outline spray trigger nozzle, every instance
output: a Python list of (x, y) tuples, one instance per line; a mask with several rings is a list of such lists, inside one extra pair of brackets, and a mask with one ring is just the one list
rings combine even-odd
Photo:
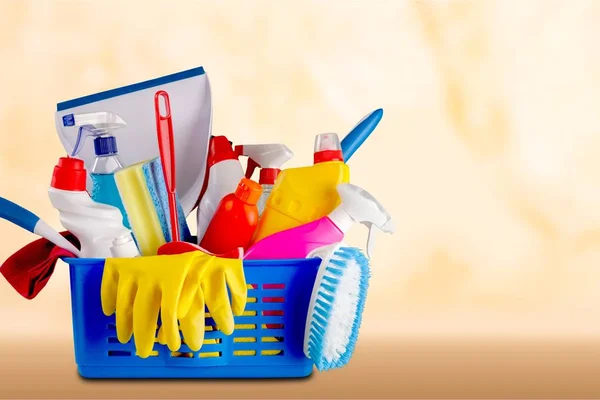
[(393, 234), (395, 231), (395, 227), (391, 219), (391, 218), (380, 228), (383, 232)]
[(362, 223), (369, 229), (366, 248), (367, 257), (371, 259), (371, 252), (374, 246), (375, 242), (375, 229), (377, 229), (378, 228), (372, 224), (374, 223), (368, 222), (364, 222), (366, 223)]
[(367, 191), (355, 185), (347, 183), (337, 185), (337, 190), (342, 201), (340, 206), (328, 216), (334, 221), (340, 230), (345, 233), (353, 223), (360, 223), (369, 229), (367, 244), (367, 254), (369, 258), (374, 245), (375, 228), (386, 233), (394, 233), (394, 226), (391, 217), (379, 201)]
[[(75, 126), (79, 127), (78, 133), (75, 145), (71, 155), (73, 157), (77, 155), (81, 150), (88, 136), (102, 137), (105, 136), (111, 137), (113, 131), (126, 126), (126, 122), (118, 115), (110, 112), (97, 112), (93, 113), (76, 114), (72, 116), (72, 122), (71, 126)], [(116, 146), (111, 143), (111, 148)]]
[(375, 237), (376, 231), (380, 230), (385, 233), (394, 234), (395, 228), (392, 221), (390, 217), (383, 225), (379, 226), (370, 221), (361, 221), (362, 224), (369, 230), (368, 234), (366, 250), (368, 259), (370, 255), (375, 243)]
[(246, 178), (250, 179), (255, 169), (261, 168), (260, 184), (274, 184), (277, 176), (283, 164), (292, 158), (293, 154), (289, 148), (282, 144), (256, 144), (254, 145), (239, 145), (235, 146), (235, 151), (236, 155), (249, 157), (246, 172)]
[(248, 161), (245, 177), (250, 180), (256, 168), (261, 168), (261, 166), (255, 161), (251, 158), (249, 158)]

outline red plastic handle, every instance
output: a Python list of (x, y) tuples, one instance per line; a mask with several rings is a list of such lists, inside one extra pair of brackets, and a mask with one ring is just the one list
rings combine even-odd
[[(256, 168), (262, 168), (258, 163), (249, 157), (248, 156), (248, 161), (245, 176), (247, 179), (251, 179), (252, 176)], [(237, 157), (242, 156), (244, 156), (243, 145), (236, 145), (235, 148), (235, 152)]]
[[(155, 112), (159, 152), (168, 195), (172, 237), (172, 241), (180, 241), (177, 211), (176, 204), (176, 179), (175, 154), (170, 104), (168, 93), (162, 90), (155, 93)], [(160, 102), (161, 97), (164, 100), (166, 115), (161, 115)]]
[(248, 160), (246, 172), (245, 177), (250, 180), (256, 168), (261, 166), (257, 163), (257, 162), (250, 158), (248, 158)]

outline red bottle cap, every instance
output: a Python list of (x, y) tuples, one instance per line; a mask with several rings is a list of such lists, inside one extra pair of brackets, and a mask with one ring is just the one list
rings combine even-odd
[(234, 160), (238, 159), (238, 154), (233, 150), (231, 142), (224, 136), (213, 136), (210, 140), (207, 163), (207, 169), (211, 167), (215, 164), (222, 161), (227, 160)]
[(274, 168), (264, 168), (260, 170), (260, 174), (259, 183), (262, 184), (275, 184), (276, 181), (278, 176), (281, 171), (280, 169)]
[(73, 191), (86, 191), (86, 180), (87, 176), (83, 160), (75, 158), (65, 157), (61, 157), (58, 162), (58, 163), (54, 168), (51, 183), (51, 187), (62, 190)]
[(315, 139), (314, 154), (314, 162), (315, 164), (323, 162), (334, 161), (344, 161), (341, 146), (339, 139), (337, 135), (333, 133), (323, 134), (317, 135)]
[(321, 163), (321, 162), (338, 161), (344, 161), (343, 156), (342, 150), (326, 150), (322, 151), (316, 152), (314, 154), (314, 164)]
[(246, 203), (250, 205), (256, 205), (262, 193), (262, 189), (261, 185), (251, 180), (246, 178), (242, 178), (236, 189), (235, 193), (235, 197)]

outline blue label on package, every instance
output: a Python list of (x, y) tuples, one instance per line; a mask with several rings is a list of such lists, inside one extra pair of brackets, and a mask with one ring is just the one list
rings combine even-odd
[(64, 126), (74, 126), (75, 123), (73, 114), (68, 114), (62, 117)]

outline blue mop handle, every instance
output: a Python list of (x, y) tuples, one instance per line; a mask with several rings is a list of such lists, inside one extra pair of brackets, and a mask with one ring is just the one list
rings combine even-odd
[(0, 217), (13, 223), (33, 233), (40, 218), (28, 210), (0, 196)]
[(358, 148), (359, 148), (376, 128), (383, 116), (383, 109), (380, 108), (374, 111), (361, 120), (344, 138), (341, 143), (344, 160), (346, 163)]

